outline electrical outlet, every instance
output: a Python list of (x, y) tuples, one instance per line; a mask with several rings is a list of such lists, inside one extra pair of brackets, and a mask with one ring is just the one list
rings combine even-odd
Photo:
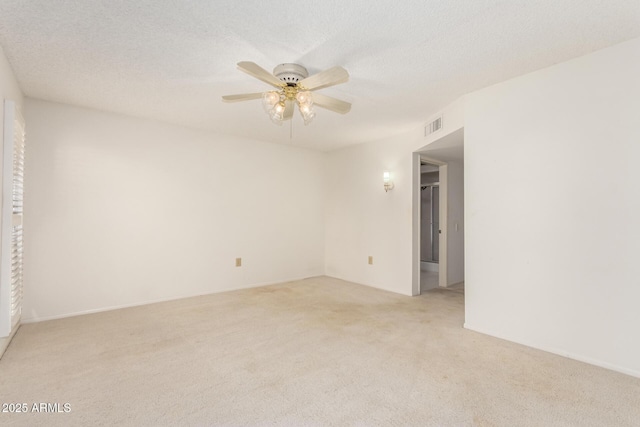
[(368, 264), (372, 265), (373, 263), (373, 258), (372, 256), (368, 256)]
[(235, 261), (235, 266), (237, 267), (241, 267), (242, 263), (242, 259), (240, 258), (236, 258)]

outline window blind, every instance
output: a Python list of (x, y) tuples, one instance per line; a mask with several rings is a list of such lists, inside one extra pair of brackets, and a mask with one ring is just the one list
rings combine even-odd
[(23, 223), (24, 166), (25, 152), (25, 122), (14, 102), (6, 100), (5, 105), (3, 152), (2, 202), (1, 258), (0, 269), (0, 337), (9, 336), (20, 320), (22, 304), (23, 288)]

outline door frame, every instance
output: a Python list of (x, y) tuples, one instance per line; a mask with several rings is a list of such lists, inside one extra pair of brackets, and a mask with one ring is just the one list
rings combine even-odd
[(412, 212), (413, 231), (412, 236), (412, 296), (420, 295), (420, 273), (421, 269), (420, 258), (421, 224), (421, 164), (424, 162), (439, 166), (440, 195), (440, 205), (439, 209), (440, 221), (439, 246), (439, 274), (438, 283), (439, 287), (446, 287), (448, 278), (447, 270), (448, 260), (447, 248), (448, 232), (448, 186), (447, 163), (425, 156), (424, 153), (414, 152), (412, 161), (413, 165), (412, 169), (412, 203), (413, 207)]

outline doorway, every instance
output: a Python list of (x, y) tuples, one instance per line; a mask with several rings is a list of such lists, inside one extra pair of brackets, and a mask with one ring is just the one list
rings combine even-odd
[(440, 232), (440, 187), (439, 166), (421, 161), (420, 199), (420, 277), (420, 288), (421, 292), (438, 287), (439, 281), (439, 270), (440, 246), (439, 242)]
[[(412, 295), (418, 295), (427, 290), (435, 288), (437, 276), (437, 288), (463, 291), (464, 287), (464, 155), (464, 129), (460, 128), (424, 146), (413, 153), (413, 183), (412, 212), (413, 220), (412, 267)], [(423, 172), (438, 170), (437, 180), (434, 173), (430, 180), (423, 179)]]

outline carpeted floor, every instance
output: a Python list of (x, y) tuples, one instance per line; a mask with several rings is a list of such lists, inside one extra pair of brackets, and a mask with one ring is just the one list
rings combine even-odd
[[(33, 426), (116, 425), (147, 426), (177, 425), (394, 426), (640, 426), (640, 379), (627, 376), (462, 329), (464, 294), (438, 289), (410, 298), (326, 277), (321, 277), (271, 286), (224, 293), (22, 326), (0, 362), (0, 403), (27, 403), (29, 413), (0, 413), (0, 424)], [(58, 412), (32, 412), (34, 403), (58, 403)]]

